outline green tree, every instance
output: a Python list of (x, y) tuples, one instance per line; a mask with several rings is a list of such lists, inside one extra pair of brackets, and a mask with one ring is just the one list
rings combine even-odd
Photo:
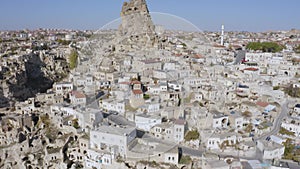
[(80, 127), (78, 121), (78, 119), (73, 119), (72, 122), (72, 124), (75, 129), (79, 129)]
[(77, 64), (78, 56), (78, 52), (76, 50), (72, 50), (70, 55), (69, 56), (69, 65), (70, 69), (72, 69), (76, 68)]
[(144, 94), (144, 96), (143, 96), (145, 100), (149, 100), (150, 99), (150, 95), (148, 94)]
[(284, 159), (288, 159), (292, 160), (294, 155), (293, 151), (295, 148), (295, 146), (291, 139), (287, 139), (287, 141), (282, 144), (285, 146)]
[(58, 39), (57, 42), (62, 45), (68, 45), (72, 42), (70, 41), (60, 39)]
[(246, 48), (250, 50), (262, 50), (262, 47), (260, 42), (251, 42), (247, 44)]
[(251, 42), (247, 44), (246, 48), (249, 50), (256, 50), (254, 51), (260, 50), (264, 52), (270, 52), (274, 53), (282, 51), (284, 48), (283, 46), (275, 42)]
[(190, 131), (186, 134), (185, 139), (187, 141), (189, 141), (199, 139), (200, 135), (198, 131), (197, 130), (194, 130)]
[(293, 87), (293, 85), (288, 85), (290, 86), (286, 87), (284, 91), (285, 91), (285, 93), (292, 97), (300, 98), (300, 88), (296, 87)]
[(295, 133), (288, 130), (282, 127), (281, 126), (279, 133), (285, 135), (291, 136), (295, 136)]
[(192, 161), (191, 157), (189, 156), (182, 156), (179, 161), (179, 164), (186, 164), (187, 165), (191, 163)]

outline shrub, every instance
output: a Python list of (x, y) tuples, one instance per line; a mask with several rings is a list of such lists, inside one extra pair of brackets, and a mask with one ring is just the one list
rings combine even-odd
[(185, 139), (187, 141), (195, 140), (199, 139), (200, 135), (198, 131), (197, 130), (194, 130), (190, 131), (186, 134)]
[(77, 64), (78, 56), (78, 52), (76, 50), (72, 50), (70, 55), (69, 56), (69, 65), (70, 69), (72, 69), (76, 68)]
[(190, 156), (182, 156), (180, 159), (179, 163), (182, 164), (189, 164), (193, 161), (192, 160)]

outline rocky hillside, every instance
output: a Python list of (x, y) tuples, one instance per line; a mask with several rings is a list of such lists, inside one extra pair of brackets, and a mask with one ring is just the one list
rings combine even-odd
[(33, 54), (21, 56), (16, 59), (7, 60), (7, 67), (2, 67), (2, 71), (0, 73), (1, 82), (0, 91), (0, 107), (4, 107), (8, 105), (9, 101), (23, 101), (29, 98), (34, 96), (38, 93), (42, 93), (47, 91), (47, 89), (51, 88), (54, 82), (58, 81), (65, 77), (69, 70), (68, 65), (66, 59), (62, 58), (58, 58), (53, 55), (49, 55), (37, 54), (31, 53)]

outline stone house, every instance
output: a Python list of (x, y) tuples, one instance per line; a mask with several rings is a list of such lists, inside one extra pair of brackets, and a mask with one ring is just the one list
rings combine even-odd
[(99, 100), (99, 108), (100, 108), (106, 111), (114, 111), (120, 113), (122, 115), (124, 115), (125, 111), (125, 101), (118, 101), (115, 99), (105, 99), (103, 100)]
[(284, 119), (281, 125), (281, 127), (285, 128), (287, 130), (295, 133), (295, 136), (300, 136), (300, 120), (296, 119)]
[(178, 143), (182, 142), (184, 139), (185, 134), (187, 130), (187, 124), (185, 120), (176, 120), (175, 122), (163, 123), (156, 125), (150, 130), (150, 133), (154, 135), (157, 138), (164, 140), (166, 140)]
[(136, 138), (136, 129), (131, 127), (125, 128), (121, 128), (110, 126), (101, 126), (95, 130), (91, 130), (90, 133), (90, 145), (92, 149), (101, 150), (110, 152), (114, 152), (115, 156), (119, 155), (125, 157), (127, 154), (128, 149), (128, 145)]
[(247, 122), (241, 114), (235, 112), (231, 112), (230, 116), (229, 117), (230, 126), (231, 126), (236, 129), (242, 129), (245, 123), (246, 124)]
[(135, 123), (137, 128), (140, 129), (144, 130), (145, 131), (150, 131), (150, 129), (154, 126), (162, 123), (161, 117), (153, 115), (139, 114), (137, 115), (135, 115)]
[(285, 148), (284, 145), (276, 143), (272, 141), (262, 140), (258, 140), (257, 143), (257, 148), (261, 151), (263, 152), (263, 159), (269, 160), (276, 159), (281, 159), (283, 157)]
[(69, 93), (69, 97), (71, 101), (71, 104), (75, 105), (79, 105), (84, 106), (86, 105), (86, 98), (85, 94), (81, 93), (83, 92), (75, 91), (73, 91)]
[(218, 150), (223, 149), (229, 146), (230, 147), (235, 146), (236, 143), (237, 145), (237, 142), (240, 142), (242, 138), (239, 134), (235, 133), (224, 133), (220, 134), (216, 133), (209, 137), (206, 142), (206, 148), (209, 150), (214, 150), (212, 149)]
[(228, 126), (229, 119), (228, 116), (218, 112), (214, 112), (216, 113), (213, 113), (213, 122), (212, 126), (214, 129), (219, 128), (227, 128)]
[(62, 82), (60, 83), (54, 83), (53, 87), (54, 89), (55, 94), (60, 95), (64, 95), (72, 91), (73, 91), (73, 84), (69, 82)]
[(111, 165), (114, 158), (113, 154), (109, 152), (102, 151), (95, 149), (88, 149), (84, 162), (84, 164), (85, 168), (92, 169), (96, 168), (97, 169), (102, 169), (104, 167), (108, 167)]

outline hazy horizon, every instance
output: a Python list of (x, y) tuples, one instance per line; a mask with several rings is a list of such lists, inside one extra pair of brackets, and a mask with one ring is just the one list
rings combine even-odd
[[(300, 1), (296, 0), (290, 0), (285, 2), (280, 0), (268, 0), (262, 1), (254, 0), (250, 1), (232, 0), (225, 1), (211, 0), (201, 0), (180, 1), (168, 0), (161, 1), (153, 0), (147, 0), (148, 6), (150, 12), (160, 12), (174, 15), (186, 19), (200, 29), (206, 31), (219, 31), (222, 24), (224, 24), (226, 31), (240, 31), (255, 32), (278, 31), (288, 31), (292, 29), (300, 29), (300, 11), (297, 9), (300, 5)], [(97, 30), (106, 24), (120, 17), (120, 13), (124, 0), (105, 0), (99, 1), (95, 0), (85, 1), (80, 0), (66, 1), (57, 1), (59, 0), (45, 1), (29, 0), (20, 2), (16, 0), (4, 0), (1, 5), (0, 9), (0, 30), (21, 30), (26, 29), (35, 30), (39, 28), (52, 29), (92, 30)]]

